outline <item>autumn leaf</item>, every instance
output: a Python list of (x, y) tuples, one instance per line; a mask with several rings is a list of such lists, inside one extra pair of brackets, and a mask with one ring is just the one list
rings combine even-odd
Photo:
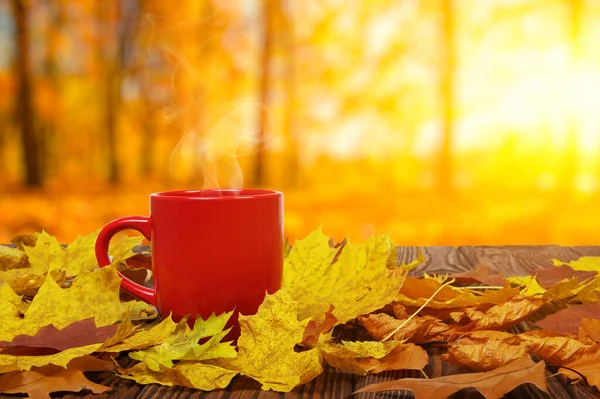
[(579, 331), (579, 327), (584, 318), (596, 318), (600, 313), (600, 303), (585, 303), (587, 304), (570, 305), (566, 308), (546, 317), (542, 320), (537, 322), (536, 324), (544, 329), (560, 333), (566, 333), (574, 335), (577, 335)]
[[(600, 345), (596, 345), (590, 350), (586, 351), (563, 365), (564, 366), (577, 371), (585, 376), (588, 384), (600, 389)], [(564, 368), (560, 368), (559, 372), (572, 379), (578, 380), (582, 377), (576, 373)]]
[(272, 295), (267, 294), (257, 313), (251, 316), (239, 315), (239, 321), (241, 332), (238, 342), (238, 359), (222, 359), (212, 364), (246, 375), (260, 382), (264, 390), (273, 390), (283, 392), (288, 392), (296, 386), (309, 381), (322, 373), (321, 357), (318, 349), (310, 349), (299, 353), (294, 350), (295, 345), (302, 341), (305, 328), (309, 320), (298, 321), (298, 302), (292, 299), (289, 293), (285, 290), (280, 290)]
[(0, 326), (0, 340), (11, 341), (17, 334), (34, 335), (41, 327), (52, 324), (57, 328), (61, 329), (76, 321), (94, 317), (97, 326), (103, 326), (113, 324), (122, 318), (126, 312), (126, 308), (120, 303), (119, 296), (120, 279), (114, 267), (110, 266), (77, 276), (69, 288), (61, 288), (52, 277), (46, 277), (44, 283), (22, 317), (13, 312), (12, 317), (5, 318)]
[[(237, 352), (230, 342), (221, 342), (230, 329), (224, 330), (226, 324), (233, 312), (228, 312), (217, 316), (213, 313), (205, 322), (200, 316), (196, 318), (193, 330), (188, 327), (186, 319), (182, 319), (174, 332), (159, 345), (152, 347), (148, 349), (130, 353), (129, 356), (133, 359), (143, 361), (152, 371), (160, 371), (160, 366), (173, 368), (173, 360), (203, 360), (219, 358), (233, 358), (237, 356)], [(198, 343), (201, 339), (211, 337), (208, 341), (202, 344)]]
[(371, 336), (378, 340), (382, 340), (386, 338), (394, 332), (392, 338), (396, 340), (417, 343), (422, 343), (438, 339), (444, 335), (450, 328), (449, 326), (438, 319), (431, 316), (415, 317), (406, 323), (406, 319), (398, 320), (384, 313), (372, 314), (358, 317), (358, 321), (364, 326)]
[(462, 336), (455, 340), (451, 341), (448, 345), (446, 354), (442, 355), (441, 359), (445, 361), (477, 370), (486, 371), (493, 370), (503, 366), (515, 360), (529, 356), (529, 349), (527, 345), (511, 344), (507, 342), (512, 336), (512, 334), (495, 331), (476, 332)]
[(366, 376), (367, 372), (357, 360), (363, 358), (367, 358), (380, 359), (387, 355), (402, 343), (398, 341), (378, 342), (380, 341), (365, 341), (361, 342), (343, 341), (340, 344), (330, 341), (319, 344), (319, 349), (323, 357), (328, 364), (343, 371)]
[(600, 342), (600, 319), (583, 318), (579, 326), (578, 336), (583, 339), (585, 338), (589, 338), (596, 342)]
[[(58, 243), (56, 239), (45, 232), (36, 235), (36, 241), (27, 240), (29, 243), (34, 242), (33, 246), (23, 246), (23, 251), (12, 249), (12, 257), (0, 255), (0, 265), (6, 265), (8, 259), (12, 259), (10, 266), (0, 267), (0, 282), (8, 283), (17, 294), (34, 296), (45, 280), (46, 275), (50, 275), (60, 286), (70, 277), (94, 270), (98, 267), (95, 255), (95, 241), (99, 232), (92, 233), (86, 236), (80, 236), (65, 249)], [(113, 258), (113, 263), (118, 263), (129, 257), (134, 255), (132, 248), (141, 243), (142, 237), (117, 237), (109, 248), (109, 252)], [(17, 258), (17, 252), (24, 254), (26, 258)]]
[(179, 323), (175, 323), (170, 316), (161, 321), (160, 323), (148, 329), (141, 329), (131, 335), (120, 341), (105, 345), (102, 347), (103, 351), (112, 353), (147, 348), (158, 345), (165, 341), (176, 329)]
[(476, 267), (466, 272), (449, 274), (449, 277), (454, 279), (458, 283), (480, 283), (485, 284), (491, 286), (502, 286), (505, 284), (505, 280), (503, 276), (496, 272), (492, 271), (490, 267), (486, 265), (477, 265)]
[(600, 257), (590, 256), (583, 256), (578, 259), (567, 262), (562, 261), (557, 259), (553, 259), (554, 266), (558, 266), (567, 265), (574, 270), (583, 271), (593, 271), (600, 272)]
[(450, 308), (470, 307), (481, 304), (500, 304), (513, 297), (519, 295), (520, 291), (519, 287), (513, 287), (507, 282), (502, 289), (491, 289), (475, 292), (466, 287), (454, 287), (450, 285), (443, 286), (446, 283), (430, 276), (426, 276), (422, 278), (407, 277), (394, 301), (407, 306), (412, 306), (419, 307), (425, 305), (429, 307), (441, 309)]
[(428, 357), (427, 353), (422, 347), (410, 343), (404, 344), (398, 346), (389, 353), (380, 359), (372, 358), (362, 358), (357, 360), (360, 366), (366, 371), (373, 374), (391, 370), (401, 370), (405, 369), (414, 370), (422, 370), (428, 363)]
[(18, 249), (22, 251), (23, 251), (25, 246), (31, 246), (29, 247), (35, 246), (39, 233), (34, 233), (30, 234), (19, 234), (11, 238), (10, 242)]
[(520, 358), (502, 367), (486, 372), (459, 374), (427, 379), (406, 378), (398, 380), (369, 385), (353, 393), (370, 392), (378, 392), (392, 390), (408, 390), (412, 391), (416, 399), (443, 399), (465, 388), (476, 388), (486, 399), (498, 399), (522, 384), (529, 383), (536, 385), (540, 390), (547, 392), (545, 372), (545, 365), (543, 361), (536, 363), (528, 358)]
[(594, 348), (590, 343), (582, 342), (572, 335), (563, 335), (540, 330), (517, 334), (513, 334), (497, 331), (478, 331), (462, 335), (455, 339), (450, 339), (447, 354), (441, 356), (443, 360), (473, 369), (487, 371), (507, 364), (515, 359), (531, 355), (535, 355), (550, 364), (557, 365), (563, 365)]
[(521, 287), (520, 295), (525, 296), (540, 296), (545, 293), (546, 289), (539, 284), (535, 276), (520, 276), (516, 277), (512, 277), (505, 279), (510, 283)]
[(508, 328), (522, 321), (542, 307), (547, 302), (543, 299), (530, 297), (513, 297), (503, 303), (495, 305), (483, 313), (481, 317), (464, 326), (457, 328), (457, 331), (490, 330), (499, 330)]
[(334, 306), (333, 314), (339, 323), (343, 323), (356, 317), (377, 310), (390, 302), (398, 291), (406, 273), (402, 268), (387, 269), (387, 263), (391, 252), (395, 249), (387, 236), (372, 237), (361, 246), (354, 246), (348, 242), (339, 248), (332, 248), (328, 242), (328, 237), (319, 230), (311, 233), (304, 239), (296, 241), (285, 261), (283, 280), (283, 286), (294, 300), (298, 301), (300, 319), (308, 318), (321, 320), (331, 305)]
[(333, 305), (331, 305), (329, 310), (326, 312), (324, 320), (321, 321), (317, 320), (310, 320), (305, 329), (302, 344), (306, 346), (315, 346), (322, 337), (335, 326), (337, 320), (332, 313), (333, 309)]
[(332, 366), (338, 369), (356, 374), (363, 375), (370, 373), (377, 373), (389, 370), (414, 369), (422, 369), (428, 362), (427, 352), (420, 347), (413, 344), (405, 344), (398, 341), (393, 341), (381, 342), (375, 341), (351, 342), (346, 341), (339, 344), (331, 342), (324, 343), (319, 346), (324, 359)]
[(51, 393), (60, 391), (73, 392), (78, 392), (82, 390), (90, 390), (94, 393), (101, 393), (111, 389), (111, 388), (91, 382), (85, 377), (84, 372), (91, 371), (102, 371), (114, 369), (114, 365), (110, 362), (100, 360), (91, 356), (85, 356), (71, 360), (68, 364), (66, 368), (55, 365), (49, 365), (42, 367), (37, 367), (29, 371), (18, 371), (0, 375), (0, 392), (8, 394), (21, 393), (25, 393), (34, 398), (50, 398)]
[(197, 389), (208, 391), (218, 389), (222, 389), (228, 386), (231, 380), (238, 372), (225, 369), (221, 367), (197, 362), (186, 362), (184, 361), (171, 368), (160, 366), (160, 371), (154, 371), (149, 368), (146, 363), (138, 363), (130, 368), (118, 370), (119, 375), (123, 378), (130, 379), (142, 384), (152, 384), (154, 383), (169, 386), (177, 385)]
[(28, 262), (26, 254), (21, 250), (16, 248), (12, 248), (4, 245), (0, 245), (0, 271), (6, 271), (4, 270), (23, 268), (28, 266)]
[(5, 373), (20, 370), (29, 370), (35, 367), (41, 367), (51, 364), (64, 367), (72, 360), (95, 352), (102, 344), (92, 344), (85, 346), (70, 348), (55, 354), (38, 356), (34, 355), (16, 355), (0, 353), (0, 373)]
[(536, 279), (543, 288), (548, 289), (554, 286), (561, 281), (571, 279), (575, 279), (580, 282), (587, 280), (596, 276), (598, 272), (590, 271), (583, 271), (575, 270), (567, 265), (560, 265), (560, 266), (540, 268), (541, 269), (536, 270)]
[(60, 351), (70, 348), (89, 345), (93, 344), (102, 343), (116, 333), (118, 325), (109, 325), (101, 327), (96, 326), (92, 317), (84, 320), (77, 321), (60, 330), (53, 325), (47, 325), (38, 330), (35, 335), (19, 335), (13, 338), (10, 342), (6, 341), (0, 341), (0, 348), (25, 346), (29, 347), (50, 348)]
[[(92, 271), (98, 266), (95, 254), (95, 243), (100, 230), (85, 236), (79, 236), (65, 249), (57, 242), (55, 238), (43, 232), (38, 235), (36, 243), (34, 247), (25, 247), (25, 251), (29, 260), (32, 269), (38, 270), (57, 271), (62, 271), (69, 277)], [(132, 248), (141, 244), (142, 240), (141, 236), (129, 237), (117, 236), (113, 241), (109, 248), (109, 254), (111, 255), (113, 263), (118, 263), (134, 255)]]

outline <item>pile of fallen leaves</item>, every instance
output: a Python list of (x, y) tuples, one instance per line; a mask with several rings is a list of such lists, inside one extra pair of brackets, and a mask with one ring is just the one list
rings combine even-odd
[[(120, 293), (119, 271), (133, 276), (139, 263), (133, 249), (141, 243), (140, 237), (120, 237), (110, 246), (112, 265), (98, 269), (94, 253), (96, 233), (81, 237), (65, 248), (46, 233), (15, 237), (14, 247), (0, 246), (0, 392), (42, 397), (56, 391), (78, 391), (85, 388), (97, 393), (110, 389), (87, 380), (84, 371), (112, 370), (119, 376), (145, 384), (180, 385), (207, 391), (227, 387), (235, 375), (244, 375), (260, 382), (263, 389), (287, 392), (321, 374), (325, 363), (341, 370), (362, 375), (390, 370), (422, 370), (429, 362), (424, 346), (435, 345), (445, 350), (442, 360), (472, 369), (475, 372), (428, 379), (407, 378), (368, 386), (359, 391), (411, 390), (418, 396), (442, 398), (468, 386), (477, 389), (490, 399), (499, 397), (523, 383), (531, 383), (546, 391), (546, 366), (553, 366), (565, 376), (600, 388), (600, 308), (596, 303), (600, 292), (599, 259), (586, 257), (566, 265), (543, 269), (535, 276), (504, 277), (480, 268), (462, 275), (409, 277), (407, 273), (421, 261), (397, 265), (395, 248), (387, 236), (374, 237), (358, 247), (346, 242), (334, 246), (320, 230), (302, 240), (298, 240), (285, 256), (283, 289), (267, 297), (255, 315), (239, 315), (241, 334), (236, 344), (223, 341), (229, 330), (226, 326), (232, 312), (196, 320), (191, 329), (185, 319), (175, 323), (170, 317), (158, 320), (155, 309)], [(349, 327), (367, 329), (372, 341), (342, 341), (336, 332)], [(538, 324), (546, 329), (514, 334), (504, 331), (525, 320), (540, 320)], [(138, 362), (125, 369), (114, 359), (125, 353)]]

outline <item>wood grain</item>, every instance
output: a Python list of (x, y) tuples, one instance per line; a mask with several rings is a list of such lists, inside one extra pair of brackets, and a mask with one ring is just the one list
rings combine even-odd
[(459, 252), (464, 255), (473, 266), (481, 265), (485, 265), (505, 276), (516, 276), (529, 275), (534, 273), (537, 268), (553, 266), (552, 259), (558, 259), (567, 262), (579, 258), (581, 255), (569, 247), (565, 247), (556, 245), (549, 245), (545, 246), (466, 246), (458, 247)]
[(419, 249), (426, 260), (423, 263), (412, 270), (409, 275), (416, 277), (422, 276), (425, 272), (429, 273), (444, 274), (463, 272), (469, 270), (474, 266), (456, 247), (446, 246), (416, 247), (405, 247), (397, 247), (399, 263), (409, 263), (416, 259)]

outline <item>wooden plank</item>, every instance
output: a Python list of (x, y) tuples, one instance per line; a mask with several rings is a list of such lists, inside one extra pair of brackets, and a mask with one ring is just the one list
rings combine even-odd
[(413, 246), (397, 247), (398, 259), (399, 263), (409, 263), (416, 259), (419, 249), (426, 260), (423, 263), (412, 270), (409, 274), (415, 277), (422, 276), (424, 272), (441, 274), (463, 272), (471, 269), (473, 266), (469, 261), (456, 247), (446, 246), (418, 247)]
[(529, 275), (533, 273), (539, 268), (552, 266), (552, 259), (555, 258), (566, 262), (579, 258), (581, 255), (570, 248), (556, 245), (546, 245), (544, 246), (464, 246), (458, 247), (459, 252), (464, 255), (473, 266), (481, 265), (485, 265), (505, 276), (512, 276)]
[(581, 256), (600, 256), (600, 246), (570, 246), (569, 248)]

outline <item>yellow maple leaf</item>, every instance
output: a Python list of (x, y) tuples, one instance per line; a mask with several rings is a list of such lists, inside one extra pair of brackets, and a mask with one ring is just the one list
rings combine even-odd
[(52, 324), (60, 330), (75, 321), (93, 317), (97, 326), (102, 326), (112, 324), (123, 318), (126, 308), (120, 303), (119, 296), (120, 279), (114, 266), (109, 266), (76, 277), (69, 288), (62, 288), (48, 275), (22, 318), (16, 315), (10, 318), (4, 318), (0, 326), (0, 340), (10, 341), (14, 336), (22, 334), (33, 335), (43, 326)]
[(296, 241), (285, 261), (283, 280), (283, 286), (294, 300), (298, 301), (300, 319), (309, 318), (321, 320), (332, 304), (334, 308), (333, 313), (339, 324), (380, 308), (390, 302), (398, 291), (406, 274), (405, 270), (400, 268), (388, 269), (387, 264), (391, 252), (395, 249), (387, 236), (372, 237), (361, 246), (354, 246), (348, 242), (340, 248), (331, 248), (328, 242), (328, 237), (319, 230), (311, 233), (304, 239)]
[(33, 356), (31, 355), (23, 356), (4, 354), (0, 354), (0, 373), (3, 373), (20, 370), (29, 370), (33, 367), (41, 367), (50, 364), (52, 364), (64, 367), (73, 359), (93, 353), (102, 345), (100, 344), (93, 344), (80, 347), (70, 348), (55, 354), (40, 356)]
[(510, 283), (521, 287), (521, 291), (520, 294), (526, 296), (538, 296), (543, 295), (546, 290), (539, 284), (535, 276), (518, 276), (516, 277), (512, 277), (505, 279)]
[[(226, 324), (233, 312), (228, 312), (217, 316), (213, 313), (205, 322), (200, 316), (196, 318), (193, 330), (189, 328), (186, 321), (180, 323), (174, 332), (159, 345), (152, 347), (148, 349), (130, 353), (131, 358), (142, 361), (153, 371), (160, 371), (161, 367), (173, 368), (173, 360), (203, 360), (219, 358), (233, 358), (237, 356), (237, 352), (230, 342), (221, 342), (230, 329), (224, 330)], [(198, 343), (201, 339), (211, 337), (208, 341), (202, 344)]]
[(174, 322), (170, 316), (161, 321), (159, 324), (147, 329), (141, 329), (126, 338), (121, 342), (108, 345), (102, 349), (106, 352), (119, 352), (146, 348), (158, 345), (164, 341), (175, 331), (179, 324)]
[(553, 265), (556, 266), (569, 265), (573, 270), (588, 271), (600, 271), (600, 257), (590, 256), (583, 256), (578, 259), (567, 262), (562, 261), (557, 259), (553, 259)]
[(11, 269), (27, 267), (28, 266), (26, 254), (21, 250), (16, 248), (12, 248), (4, 245), (0, 245), (0, 271), (8, 270)]
[(324, 359), (332, 366), (341, 370), (361, 375), (367, 374), (367, 370), (357, 361), (362, 358), (369, 358), (380, 359), (387, 355), (397, 347), (403, 343), (399, 341), (389, 341), (385, 342), (375, 341), (365, 341), (359, 342), (347, 341), (343, 341), (339, 344), (331, 341), (321, 342), (318, 347)]
[(322, 371), (321, 357), (318, 348), (300, 352), (294, 350), (296, 344), (302, 341), (305, 328), (309, 320), (298, 321), (298, 302), (293, 300), (285, 290), (280, 290), (274, 294), (266, 296), (257, 313), (251, 316), (239, 315), (239, 321), (241, 332), (238, 342), (238, 357), (234, 359), (223, 359), (216, 361), (212, 364), (246, 375), (260, 382), (263, 390), (273, 390), (283, 392), (288, 392), (296, 386), (309, 381), (319, 375)]
[[(34, 247), (24, 247), (27, 256), (31, 265), (31, 269), (37, 272), (58, 270), (62, 271), (69, 277), (78, 275), (84, 272), (89, 272), (98, 267), (95, 252), (95, 244), (99, 231), (94, 232), (85, 236), (78, 236), (71, 244), (64, 248), (55, 239), (44, 231), (38, 235), (37, 241)], [(115, 237), (112, 244), (109, 248), (109, 253), (112, 257), (113, 263), (117, 263), (134, 255), (132, 248), (141, 244), (142, 240), (141, 236), (129, 237), (123, 237), (119, 235)]]
[[(23, 246), (24, 251), (9, 248), (13, 251), (9, 254), (14, 259), (17, 255), (15, 251), (22, 252), (25, 256), (25, 260), (4, 269), (0, 266), (0, 282), (8, 283), (14, 289), (17, 294), (34, 296), (45, 280), (45, 276), (49, 273), (61, 286), (65, 282), (67, 277), (71, 277), (86, 272), (90, 272), (98, 267), (95, 255), (95, 241), (99, 232), (92, 233), (86, 236), (79, 236), (67, 248), (63, 248), (54, 237), (43, 232), (36, 235), (37, 238), (33, 246)], [(127, 237), (117, 236), (111, 245), (109, 251), (113, 259), (113, 263), (118, 263), (134, 255), (132, 248), (141, 243), (142, 237)], [(0, 255), (0, 263), (8, 258)]]
[(26, 308), (26, 307), (20, 296), (16, 294), (12, 288), (7, 284), (0, 284), (0, 320), (6, 321), (12, 319), (16, 318), (20, 318)]
[(151, 370), (145, 363), (139, 363), (127, 369), (122, 369), (118, 370), (120, 376), (124, 378), (133, 380), (141, 384), (150, 384), (154, 383), (169, 386), (178, 385), (208, 391), (218, 389), (222, 389), (228, 386), (231, 380), (238, 372), (225, 369), (221, 367), (197, 362), (182, 362), (171, 368), (161, 367), (159, 372)]

